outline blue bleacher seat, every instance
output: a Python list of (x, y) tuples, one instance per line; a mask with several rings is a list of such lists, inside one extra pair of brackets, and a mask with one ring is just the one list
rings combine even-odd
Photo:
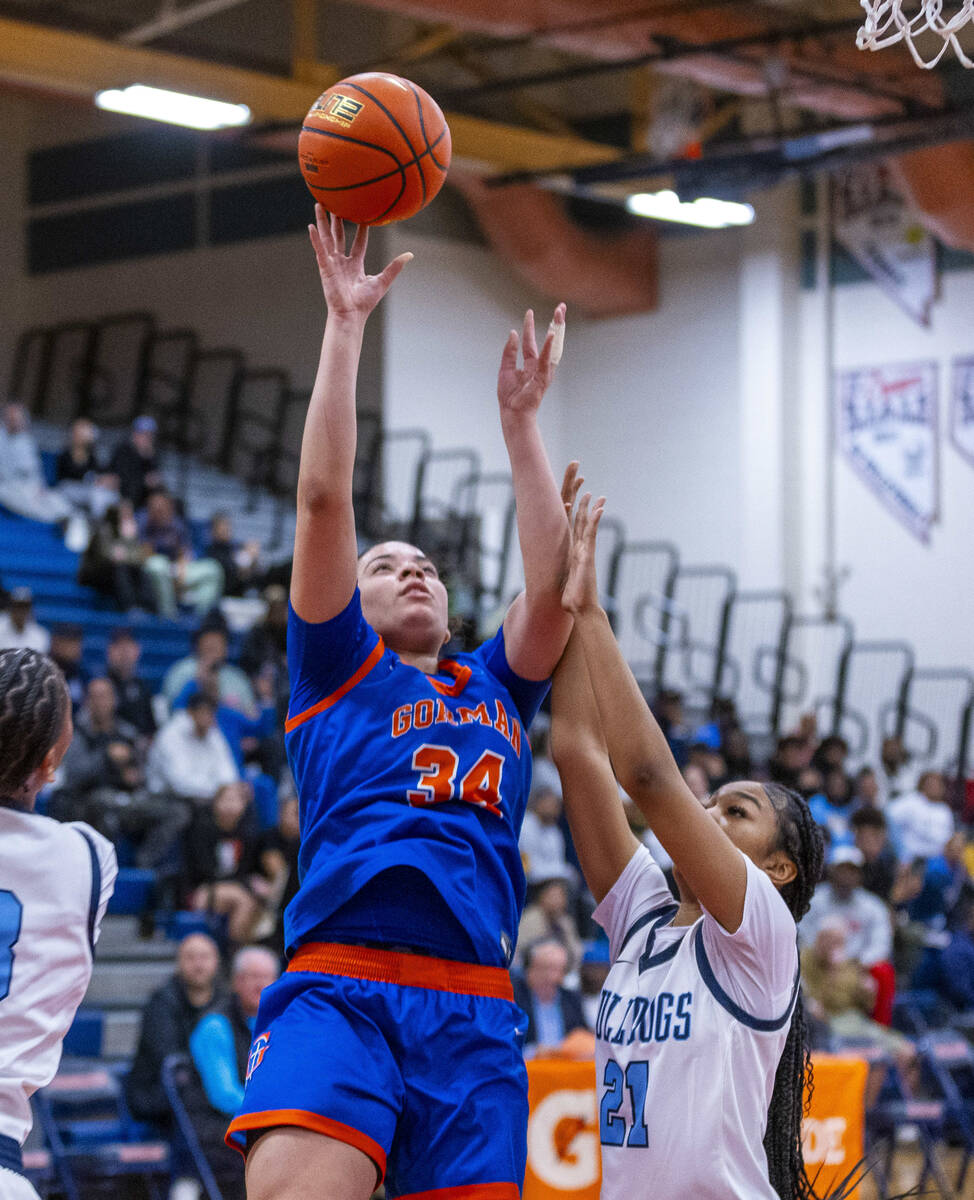
[(82, 1007), (78, 1009), (74, 1020), (63, 1042), (64, 1054), (88, 1057), (97, 1057), (101, 1054), (105, 1022), (104, 1012), (99, 1009), (87, 1009)]
[(154, 871), (128, 867), (119, 868), (114, 891), (108, 906), (108, 912), (115, 915), (140, 915), (149, 910), (153, 903), (156, 878)]

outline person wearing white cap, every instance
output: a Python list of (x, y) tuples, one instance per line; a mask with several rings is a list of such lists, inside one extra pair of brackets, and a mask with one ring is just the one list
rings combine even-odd
[(803, 947), (813, 944), (824, 922), (836, 918), (842, 919), (848, 934), (846, 949), (849, 956), (868, 968), (890, 960), (892, 952), (892, 929), (889, 909), (880, 899), (862, 887), (862, 869), (864, 861), (862, 852), (855, 846), (840, 846), (834, 850), (829, 860), (827, 880), (819, 885), (812, 899), (810, 909), (798, 926), (799, 943)]
[(0, 649), (31, 649), (43, 654), (48, 652), (50, 645), (50, 633), (34, 619), (32, 607), (33, 596), (30, 587), (14, 587), (10, 593), (7, 612), (0, 613)]
[(60, 494), (47, 486), (36, 441), (29, 428), (29, 417), (20, 403), (9, 403), (4, 406), (0, 432), (0, 506), (29, 519), (51, 524), (68, 520), (74, 511), (72, 505)]

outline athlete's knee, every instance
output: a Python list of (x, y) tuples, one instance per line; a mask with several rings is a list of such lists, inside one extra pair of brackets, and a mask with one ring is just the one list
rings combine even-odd
[(278, 1127), (261, 1136), (249, 1153), (247, 1164), (247, 1200), (368, 1200), (377, 1185), (377, 1172), (373, 1161), (356, 1148), (321, 1134), (297, 1127)]

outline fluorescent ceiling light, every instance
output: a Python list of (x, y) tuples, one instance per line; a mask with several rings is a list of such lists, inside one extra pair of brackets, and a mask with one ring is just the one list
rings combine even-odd
[(641, 216), (662, 220), (672, 221), (712, 229), (746, 225), (752, 223), (755, 215), (752, 206), (741, 203), (702, 197), (690, 202), (682, 202), (673, 190), (665, 190), (657, 193), (638, 193), (627, 198), (626, 206), (629, 211)]
[(134, 84), (122, 89), (110, 89), (95, 93), (95, 104), (103, 109), (200, 129), (213, 129), (248, 124), (251, 116), (249, 107), (242, 104), (233, 104), (139, 84)]

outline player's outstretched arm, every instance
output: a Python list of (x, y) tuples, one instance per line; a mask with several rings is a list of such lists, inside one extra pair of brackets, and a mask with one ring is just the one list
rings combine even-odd
[[(510, 668), (526, 679), (547, 679), (559, 660), (571, 630), (571, 618), (561, 606), (561, 591), (568, 563), (569, 532), (559, 490), (544, 448), (538, 423), (538, 412), (543, 396), (553, 378), (564, 336), (565, 304), (559, 305), (539, 354), (531, 310), (525, 314), (522, 337), (512, 330), (504, 347), (498, 379), (498, 397), (502, 429), (510, 461), (516, 502), (518, 533), (524, 568), (525, 590), (514, 602), (504, 620), (505, 647)], [(518, 367), (518, 347), (522, 350), (523, 367)]]
[(355, 590), (357, 549), (352, 502), (352, 481), (356, 448), (356, 381), (365, 321), (412, 255), (403, 253), (376, 276), (366, 275), (364, 261), (368, 238), (367, 227), (359, 226), (350, 251), (346, 254), (344, 223), (316, 204), (316, 224), (308, 227), (328, 310), (320, 358), (303, 433), (297, 489), (297, 516), (291, 598), (296, 613), (307, 622), (320, 622), (336, 616), (347, 604)]
[(746, 889), (746, 868), (743, 856), (687, 787), (661, 731), (647, 705), (617, 643), (607, 617), (599, 603), (594, 557), (596, 535), (604, 504), (601, 499), (590, 509), (590, 496), (583, 496), (574, 519), (570, 569), (563, 596), (565, 607), (574, 616), (576, 637), (582, 645), (611, 762), (619, 781), (640, 810), (705, 909), (728, 931), (736, 931), (742, 919)]
[(587, 884), (597, 902), (602, 901), (640, 846), (626, 819), (602, 730), (579, 633), (573, 632), (553, 678), (551, 704), (551, 751), (561, 778), (564, 804), (578, 858)]

